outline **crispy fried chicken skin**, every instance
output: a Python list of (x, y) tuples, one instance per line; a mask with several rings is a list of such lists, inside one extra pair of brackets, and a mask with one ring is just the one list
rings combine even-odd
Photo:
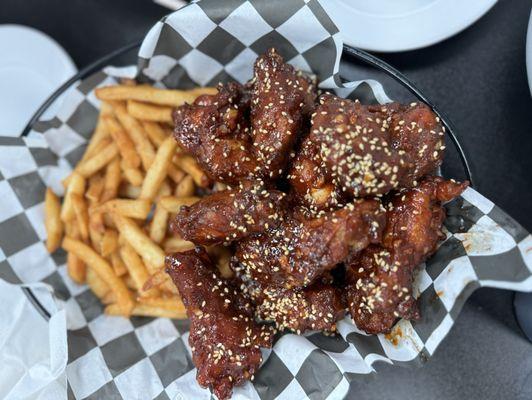
[(295, 194), (302, 203), (318, 209), (325, 209), (333, 207), (347, 199), (385, 194), (393, 189), (413, 186), (418, 179), (434, 171), (441, 164), (443, 157), (443, 128), (438, 118), (426, 105), (419, 103), (404, 105), (393, 103), (382, 105), (365, 105), (328, 94), (320, 96), (319, 104), (313, 116), (310, 134), (304, 141), (290, 171), (289, 178)]
[(255, 61), (253, 80), (245, 86), (235, 83), (219, 86), (219, 94), (199, 96), (191, 105), (186, 104), (177, 108), (173, 115), (175, 124), (174, 135), (182, 147), (191, 153), (213, 180), (233, 184), (244, 179), (255, 178), (274, 179), (282, 174), (293, 146), (302, 130), (308, 123), (316, 96), (316, 89), (313, 82), (289, 65), (273, 49)]
[(203, 198), (192, 206), (182, 207), (171, 225), (172, 230), (186, 239), (200, 245), (209, 245), (223, 243), (229, 243), (268, 229), (277, 226), (285, 210), (286, 204), (286, 194), (280, 191), (264, 189), (262, 185), (249, 185), (236, 189), (217, 192)]
[(358, 328), (372, 334), (389, 332), (398, 318), (415, 319), (419, 317), (417, 305), (412, 293), (413, 271), (435, 251), (438, 243), (444, 236), (441, 230), (445, 214), (442, 202), (449, 201), (461, 194), (468, 182), (460, 184), (452, 181), (446, 181), (438, 177), (427, 177), (417, 187), (400, 191), (392, 198), (387, 207), (387, 222), (381, 244), (370, 246), (360, 253), (355, 255), (347, 267), (348, 286), (347, 291), (347, 299), (350, 312)]
[(271, 347), (273, 333), (269, 325), (259, 325), (255, 322), (251, 306), (245, 297), (235, 288), (221, 278), (205, 251), (199, 247), (193, 250), (166, 256), (166, 270), (173, 280), (181, 296), (191, 323), (189, 341), (191, 347), (194, 363), (198, 370), (197, 379), (201, 386), (209, 387), (220, 400), (230, 399), (233, 387), (241, 384), (246, 380), (252, 378), (262, 360), (260, 347)]
[(287, 216), (280, 225), (259, 235), (249, 237), (237, 242), (235, 255), (233, 259), (233, 267), (241, 275), (250, 280), (258, 282), (264, 287), (273, 286), (287, 289), (308, 286), (324, 273), (345, 260), (350, 253), (360, 251), (371, 243), (378, 243), (385, 223), (385, 213), (379, 200), (361, 200), (347, 205), (339, 210), (323, 214), (317, 218), (307, 219), (297, 215)]

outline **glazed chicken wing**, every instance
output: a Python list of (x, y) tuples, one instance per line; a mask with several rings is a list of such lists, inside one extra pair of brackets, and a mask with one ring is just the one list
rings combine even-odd
[(204, 250), (198, 247), (194, 250), (170, 255), (166, 258), (166, 269), (177, 287), (187, 310), (187, 314), (190, 320), (190, 334), (189, 338), (194, 364), (197, 368), (197, 380), (203, 387), (209, 387), (220, 400), (229, 399), (234, 386), (241, 385), (246, 379), (252, 379), (262, 360), (260, 347), (271, 347), (272, 331), (268, 325), (258, 325), (254, 320), (252, 308), (245, 297), (221, 278)]
[(287, 289), (307, 286), (313, 282), (324, 272), (331, 269), (346, 259), (350, 252), (360, 251), (369, 244), (378, 242), (385, 223), (385, 214), (379, 200), (362, 200), (348, 205), (341, 209), (313, 219), (306, 219), (296, 216), (287, 217), (278, 227), (256, 236), (249, 237), (238, 242), (233, 262), (233, 268), (246, 279), (258, 282), (265, 287), (270, 286), (281, 287)]
[(260, 185), (253, 185), (249, 187), (242, 187), (238, 189), (217, 192), (203, 198), (192, 206), (183, 207), (172, 223), (171, 228), (185, 239), (200, 245), (209, 245), (223, 243), (227, 243), (241, 239), (249, 235), (263, 231), (277, 226), (283, 214), (285, 206), (285, 194), (277, 190), (266, 190)]
[(325, 209), (347, 199), (384, 194), (395, 188), (413, 186), (416, 180), (432, 172), (441, 164), (443, 156), (443, 129), (438, 118), (425, 104), (413, 103), (407, 106), (396, 103), (367, 106), (326, 93), (320, 99), (320, 104), (313, 115), (311, 130), (293, 164), (289, 177), (294, 192), (301, 202), (319, 209)]
[(437, 177), (428, 177), (416, 187), (398, 192), (388, 204), (387, 221), (381, 244), (371, 246), (355, 256), (348, 266), (347, 271), (348, 280), (347, 299), (350, 312), (359, 329), (372, 334), (389, 332), (397, 318), (416, 319), (419, 315), (415, 299), (412, 294), (412, 284), (414, 271), (418, 265), (426, 260), (436, 250), (438, 242), (444, 237), (441, 229), (445, 214), (442, 203), (450, 200), (459, 195), (467, 187), (467, 182), (460, 184)]
[(309, 119), (316, 95), (315, 85), (306, 77), (284, 62), (281, 56), (272, 49), (266, 54), (258, 58), (255, 64), (253, 80), (245, 87), (236, 83), (220, 86), (218, 94), (201, 96), (191, 105), (187, 104), (177, 108), (174, 114), (175, 129), (174, 136), (181, 146), (191, 153), (213, 180), (229, 183), (233, 183), (250, 178), (276, 178), (283, 172), (296, 139)]

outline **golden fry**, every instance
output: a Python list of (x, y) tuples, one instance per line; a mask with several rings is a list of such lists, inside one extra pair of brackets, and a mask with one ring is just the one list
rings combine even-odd
[(148, 137), (155, 147), (159, 147), (165, 139), (169, 136), (159, 124), (155, 122), (149, 121), (142, 121), (142, 125)]
[(124, 238), (143, 259), (147, 265), (148, 269), (152, 266), (157, 269), (164, 267), (165, 259), (165, 254), (163, 250), (147, 236), (133, 220), (114, 213), (112, 215), (115, 223), (120, 233)]
[(187, 175), (178, 183), (175, 189), (174, 193), (175, 197), (189, 197), (194, 195), (195, 191), (195, 186), (193, 178), (189, 175)]
[(81, 162), (92, 156), (100, 145), (103, 140), (108, 137), (109, 132), (105, 123), (103, 119), (103, 107), (102, 107), (98, 121), (95, 129), (88, 144), (84, 154), (81, 160)]
[(135, 146), (133, 142), (126, 132), (118, 122), (113, 116), (107, 116), (105, 120), (109, 130), (110, 134), (117, 146), (120, 154), (128, 167), (135, 168), (139, 167), (141, 162), (140, 158), (136, 151)]
[(118, 252), (113, 252), (110, 256), (111, 264), (116, 275), (120, 277), (121, 277), (127, 274), (128, 272), (127, 268)]
[(80, 233), (81, 237), (83, 241), (88, 242), (89, 238), (89, 217), (87, 209), (87, 205), (85, 199), (81, 196), (77, 194), (72, 194), (71, 197), (72, 206), (73, 206), (77, 223)]
[[(187, 318), (186, 313), (178, 310), (173, 310), (151, 306), (143, 304), (136, 304), (131, 311), (130, 315), (136, 316), (151, 317), (155, 317), (177, 319), (183, 319)], [(128, 314), (124, 314), (121, 308), (115, 304), (110, 304), (105, 309), (105, 313), (109, 315), (120, 316), (128, 317)]]
[(84, 196), (89, 200), (90, 203), (96, 203), (99, 201), (104, 189), (104, 184), (105, 182), (103, 177), (101, 174), (97, 174), (90, 177), (88, 183), (88, 188)]
[(78, 284), (84, 284), (86, 280), (86, 266), (81, 259), (74, 254), (69, 252), (67, 255), (67, 270), (68, 274), (72, 280)]
[(119, 193), (120, 197), (123, 197), (132, 199), (136, 199), (139, 198), (141, 190), (141, 186), (134, 186), (128, 183), (120, 186), (118, 195)]
[[(105, 258), (113, 255), (117, 251), (118, 247), (118, 233), (114, 230), (110, 229), (106, 229), (101, 239), (100, 250), (100, 254)], [(114, 268), (114, 262), (113, 265)], [(112, 257), (111, 260), (112, 262)], [(116, 273), (116, 268), (115, 271)]]
[(48, 188), (45, 195), (45, 226), (47, 234), (47, 239), (46, 244), (48, 252), (52, 253), (58, 249), (61, 243), (63, 232), (63, 224), (60, 217), (61, 209), (60, 199), (54, 194), (52, 190)]
[(184, 304), (179, 296), (171, 296), (167, 297), (152, 297), (138, 298), (137, 300), (139, 304), (141, 304), (169, 310), (174, 310), (177, 312), (181, 312), (185, 313), (186, 311)]
[(158, 203), (163, 207), (170, 213), (179, 213), (182, 206), (189, 206), (195, 203), (201, 198), (193, 196), (187, 197), (183, 197), (165, 196), (160, 199)]
[(129, 275), (132, 279), (135, 285), (135, 289), (140, 292), (141, 296), (154, 296), (158, 294), (158, 290), (154, 288), (144, 291), (143, 288), (149, 277), (146, 267), (139, 256), (135, 251), (130, 245), (126, 243), (125, 245), (120, 248), (120, 254), (128, 271)]
[(130, 184), (134, 186), (138, 186), (142, 185), (144, 178), (144, 176), (141, 170), (137, 168), (135, 168), (128, 166), (123, 159), (120, 163), (120, 166), (125, 178)]
[(86, 280), (89, 287), (94, 294), (101, 300), (106, 294), (110, 292), (109, 286), (93, 269), (89, 268), (86, 272)]
[(163, 241), (163, 247), (166, 253), (180, 252), (190, 250), (195, 247), (194, 243), (185, 240), (178, 237), (170, 237)]
[(72, 202), (71, 195), (78, 195), (82, 196), (84, 194), (86, 182), (84, 177), (77, 172), (73, 172), (70, 177), (63, 204), (61, 211), (61, 220), (65, 222), (69, 221), (75, 218), (75, 214)]
[(163, 122), (167, 122), (171, 123), (173, 121), (172, 116), (172, 107), (155, 105), (145, 103), (132, 100), (127, 100), (127, 110), (130, 115), (139, 120), (146, 121)]
[(178, 184), (183, 180), (186, 175), (185, 173), (172, 163), (169, 163), (167, 171), (168, 177), (177, 184)]
[[(150, 224), (149, 235), (152, 240), (156, 243), (160, 243), (164, 238), (166, 234), (167, 230), (167, 226), (169, 215), (168, 211), (161, 206), (157, 205), (153, 214), (152, 220)], [(171, 190), (169, 185), (165, 181), (159, 191), (157, 196), (165, 196), (170, 194)]]
[(140, 197), (143, 199), (147, 199), (152, 200), (155, 196), (166, 176), (168, 167), (171, 162), (173, 155), (174, 155), (177, 144), (173, 138), (167, 138), (159, 148), (152, 164), (148, 170), (147, 169), (146, 177), (142, 185), (141, 193)]
[(104, 148), (99, 152), (95, 154), (91, 157), (79, 164), (76, 168), (77, 172), (84, 177), (88, 177), (92, 175), (104, 167), (116, 157), (118, 153), (118, 148), (115, 143), (107, 142)]
[(113, 199), (95, 208), (91, 209), (91, 213), (98, 213), (105, 212), (116, 213), (121, 215), (127, 217), (138, 219), (146, 219), (151, 209), (151, 204), (149, 200)]
[(107, 165), (104, 178), (104, 187), (102, 195), (100, 200), (103, 202), (115, 198), (117, 195), (121, 179), (121, 175), (120, 162), (119, 158), (117, 157)]
[(111, 290), (115, 292), (117, 301), (126, 313), (130, 311), (133, 303), (128, 290), (124, 283), (115, 274), (112, 268), (107, 261), (103, 258), (90, 247), (78, 240), (67, 237), (63, 241), (62, 245), (65, 250), (72, 253), (85, 262), (90, 268), (95, 270), (98, 275), (108, 284)]
[(217, 94), (217, 88), (199, 88), (187, 91), (179, 90), (173, 90), (161, 89), (149, 86), (109, 86), (107, 87), (97, 88), (95, 91), (96, 97), (102, 100), (134, 100), (151, 103), (176, 107), (186, 103), (192, 103), (199, 95), (206, 94)]
[(203, 187), (208, 187), (210, 184), (210, 180), (203, 170), (199, 166), (195, 160), (191, 156), (185, 155), (179, 155), (174, 158), (174, 162), (178, 165), (178, 167), (190, 175), (191, 175), (196, 185)]

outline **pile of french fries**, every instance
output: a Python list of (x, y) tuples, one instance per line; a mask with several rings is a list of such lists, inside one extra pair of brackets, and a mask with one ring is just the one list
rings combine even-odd
[[(209, 186), (209, 179), (191, 156), (183, 152), (172, 137), (172, 109), (187, 102), (192, 102), (198, 95), (217, 92), (215, 88), (200, 88), (188, 91), (160, 89), (127, 81), (120, 85), (96, 89), (96, 95), (102, 102), (97, 126), (82, 158), (73, 171), (63, 182), (65, 193), (63, 202), (48, 188), (45, 199), (45, 224), (47, 232), (47, 250), (52, 253), (61, 247), (67, 252), (67, 270), (72, 280), (79, 284), (87, 284), (97, 297), (106, 305), (105, 312), (111, 315), (185, 318), (185, 309), (177, 291), (164, 270), (165, 254), (194, 248), (193, 244), (169, 233), (168, 224), (183, 205), (190, 205), (197, 201), (197, 188)], [(229, 253), (224, 247), (208, 249), (217, 260), (223, 275), (228, 275)]]

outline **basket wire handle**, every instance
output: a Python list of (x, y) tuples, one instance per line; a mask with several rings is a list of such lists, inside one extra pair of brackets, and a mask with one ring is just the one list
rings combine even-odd
[[(343, 47), (344, 53), (363, 61), (371, 65), (378, 67), (405, 87), (419, 100), (427, 104), (440, 119), (446, 131), (457, 151), (465, 171), (466, 177), (472, 187), (474, 186), (474, 180), (471, 168), (465, 152), (451, 123), (442, 114), (433, 103), (424, 96), (403, 74), (393, 67), (380, 59), (362, 50), (345, 45)], [(120, 48), (97, 60), (81, 70), (62, 85), (44, 102), (34, 114), (29, 121), (22, 132), (21, 136), (27, 136), (35, 124), (50, 105), (66, 90), (75, 82), (86, 77), (90, 74), (100, 69), (113, 59), (135, 48), (140, 47), (142, 40), (136, 41)]]

